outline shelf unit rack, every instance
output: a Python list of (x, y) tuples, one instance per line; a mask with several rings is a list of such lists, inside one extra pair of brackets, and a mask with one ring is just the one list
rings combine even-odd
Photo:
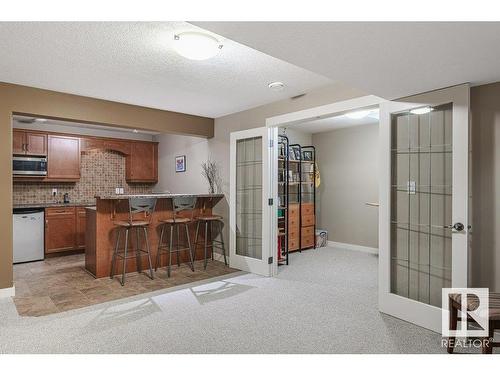
[(289, 217), (289, 177), (288, 179), (289, 171), (289, 138), (285, 135), (279, 135), (278, 144), (280, 148), (284, 152), (280, 152), (278, 163), (278, 171), (279, 175), (278, 182), (279, 185), (278, 190), (279, 203), (278, 210), (278, 240), (281, 246), (281, 253), (278, 257), (278, 265), (289, 264), (289, 256), (288, 237), (289, 233), (288, 229)]

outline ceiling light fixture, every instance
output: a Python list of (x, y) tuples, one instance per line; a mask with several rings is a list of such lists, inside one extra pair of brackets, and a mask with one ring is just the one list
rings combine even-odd
[(284, 88), (284, 83), (277, 81), (275, 82), (269, 83), (268, 86), (271, 90), (276, 91), (282, 91)]
[(137, 129), (133, 129), (133, 133), (138, 133), (138, 130)]
[(424, 114), (426, 114), (432, 111), (433, 109), (432, 107), (428, 106), (425, 107), (417, 108), (410, 110), (410, 113), (413, 114), (419, 115)]
[(38, 118), (34, 120), (37, 122), (42, 122), (40, 123), (47, 122), (47, 120), (48, 119)]
[(344, 115), (350, 119), (356, 120), (357, 119), (361, 119), (367, 116), (371, 113), (371, 110), (358, 110), (360, 111), (349, 112)]
[(194, 60), (206, 60), (216, 55), (223, 46), (216, 38), (210, 35), (199, 32), (185, 32), (174, 35), (174, 49), (182, 56)]

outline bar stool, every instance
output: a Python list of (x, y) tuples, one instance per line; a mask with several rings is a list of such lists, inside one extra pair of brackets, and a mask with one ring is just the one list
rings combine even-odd
[[(198, 240), (200, 224), (204, 224), (204, 270), (207, 266), (207, 249), (211, 247), (211, 257), (213, 261), (214, 248), (221, 249), (223, 252), (224, 262), (227, 267), (227, 263), (226, 254), (223, 236), (223, 229), (224, 225), (223, 218), (218, 215), (206, 215), (202, 216), (196, 216), (197, 224), (195, 238), (195, 242), (194, 249), (196, 250), (198, 244)], [(208, 238), (208, 234), (209, 224), (210, 226), (210, 241)], [(219, 234), (220, 236), (220, 240), (215, 240)]]
[[(142, 272), (142, 266), (141, 253), (145, 253), (148, 255), (149, 269), (150, 273), (149, 277), (153, 279), (153, 274), (151, 257), (147, 230), (151, 221), (152, 213), (154, 212), (156, 204), (156, 198), (149, 198), (133, 197), (128, 200), (129, 208), (129, 221), (115, 221), (114, 223), (117, 227), (117, 237), (111, 265), (110, 278), (113, 280), (116, 263), (116, 258), (119, 257), (123, 259), (123, 268), (122, 277), (120, 282), (123, 287), (125, 280), (127, 259), (134, 258), (127, 255), (129, 248), (129, 231), (135, 228), (136, 234), (136, 245), (135, 254), (138, 274)], [(124, 246), (122, 253), (119, 248), (121, 233), (125, 232)], [(146, 249), (141, 249), (140, 244), (140, 233), (143, 232)], [(143, 213), (143, 219), (139, 221), (136, 217)]]
[[(194, 268), (193, 257), (188, 225), (193, 222), (194, 209), (196, 205), (196, 197), (173, 197), (172, 202), (174, 217), (169, 219), (160, 220), (161, 230), (155, 267), (155, 271), (157, 271), (160, 261), (162, 252), (168, 252), (168, 259), (167, 274), (169, 278), (171, 274), (172, 253), (176, 253), (177, 265), (180, 266), (180, 260), (179, 253), (183, 251), (188, 251), (190, 259), (190, 268), (194, 273)], [(180, 228), (183, 224), (184, 226), (187, 243), (187, 247), (180, 247)], [(163, 240), (167, 226), (170, 226), (170, 235), (168, 243), (163, 244)], [(177, 232), (177, 244), (175, 250), (173, 246), (174, 227)], [(181, 212), (190, 211), (191, 213), (191, 218), (178, 216)]]

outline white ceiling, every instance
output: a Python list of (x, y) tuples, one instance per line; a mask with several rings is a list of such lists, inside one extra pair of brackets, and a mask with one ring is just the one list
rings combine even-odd
[[(192, 61), (179, 56), (172, 47), (174, 33), (196, 29), (196, 26), (183, 22), (135, 23), (117, 22), (11, 23), (1, 22), (0, 27), (0, 81), (25, 85), (162, 109), (211, 117), (216, 117), (291, 97), (321, 86), (332, 84), (331, 80), (222, 37), (224, 46), (216, 57), (203, 61)], [(283, 91), (276, 92), (269, 89), (268, 84), (273, 81), (282, 81), (287, 85)]]
[(467, 82), (478, 84), (500, 81), (500, 22), (458, 22), (407, 23), (367, 22), (196, 22), (195, 24), (271, 55), (377, 96), (393, 99)]
[(300, 123), (288, 126), (286, 127), (306, 133), (312, 133), (312, 134), (330, 131), (337, 129), (366, 125), (373, 125), (377, 126), (379, 123), (379, 113), (378, 109), (375, 109), (366, 116), (360, 119), (354, 119), (350, 118), (345, 115), (339, 115)]

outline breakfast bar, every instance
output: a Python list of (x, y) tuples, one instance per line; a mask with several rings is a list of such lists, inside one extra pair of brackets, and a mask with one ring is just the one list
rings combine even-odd
[[(157, 198), (155, 210), (152, 214), (148, 230), (148, 238), (153, 264), (156, 259), (161, 228), (161, 220), (171, 219), (174, 215), (173, 204), (173, 197), (196, 197), (196, 205), (193, 212), (182, 212), (179, 216), (192, 217), (212, 215), (212, 208), (225, 196), (222, 194), (183, 194), (155, 193), (151, 194), (96, 196), (96, 206), (87, 208), (86, 246), (85, 257), (85, 269), (96, 278), (109, 277), (111, 270), (111, 264), (117, 233), (115, 222), (129, 219), (129, 198)], [(144, 271), (148, 271), (147, 255), (143, 254), (137, 259), (127, 259), (126, 272), (137, 272), (137, 261)], [(202, 244), (204, 240), (204, 233), (200, 230), (198, 246), (194, 250), (195, 260), (203, 259), (204, 253)], [(172, 264), (178, 264), (177, 256), (179, 256), (179, 262), (183, 263), (189, 261), (189, 252), (173, 254)], [(132, 231), (128, 247), (133, 254), (136, 243), (135, 231)], [(196, 224), (192, 223), (189, 227), (190, 238), (192, 245), (194, 243)], [(160, 259), (160, 267), (166, 267), (168, 260), (163, 253)], [(144, 247), (144, 238), (140, 236), (140, 246)], [(118, 264), (119, 269), (123, 266)]]

